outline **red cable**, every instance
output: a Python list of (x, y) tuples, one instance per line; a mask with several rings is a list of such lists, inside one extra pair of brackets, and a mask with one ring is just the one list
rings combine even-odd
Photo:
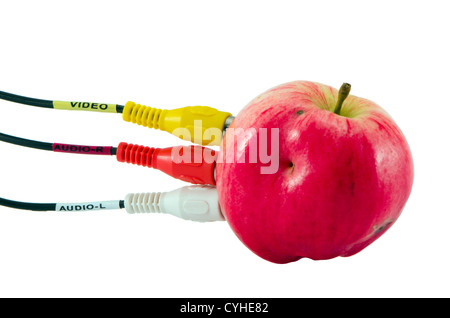
[(157, 169), (175, 178), (194, 184), (204, 184), (215, 185), (215, 164), (217, 156), (216, 152), (209, 148), (195, 145), (191, 146), (179, 146), (164, 148), (154, 148), (141, 146), (122, 142), (118, 145), (116, 157), (119, 162), (125, 162)]

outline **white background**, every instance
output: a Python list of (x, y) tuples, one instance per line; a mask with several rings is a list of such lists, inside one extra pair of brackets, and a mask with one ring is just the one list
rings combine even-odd
[[(412, 150), (415, 166), (415, 179), (412, 194), (398, 222), (376, 242), (355, 256), (324, 261), (303, 260), (285, 265), (272, 264), (257, 257), (240, 242), (226, 223), (200, 224), (162, 215), (129, 215), (123, 210), (82, 214), (39, 213), (0, 208), (0, 297), (448, 297), (450, 280), (449, 161), (450, 110), (449, 99), (449, 8), (446, 1), (137, 1), (2, 1), (0, 7), (0, 90), (43, 99), (74, 100), (124, 104), (127, 100), (168, 109), (191, 105), (206, 105), (237, 114), (250, 100), (271, 87), (293, 80), (310, 80), (338, 87), (345, 81), (352, 83), (352, 94), (375, 101), (389, 112), (406, 136)], [(0, 196), (16, 200), (42, 202), (69, 202), (122, 199), (129, 192), (168, 191), (188, 185), (157, 171), (116, 162), (114, 158), (51, 153), (0, 143)], [(119, 115), (49, 110), (0, 101), (0, 132), (37, 140), (66, 143), (115, 146), (122, 141), (158, 147), (177, 145), (183, 142), (169, 134), (124, 122)]]

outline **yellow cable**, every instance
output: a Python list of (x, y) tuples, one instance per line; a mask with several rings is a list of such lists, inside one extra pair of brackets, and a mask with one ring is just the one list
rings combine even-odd
[(131, 102), (127, 102), (123, 110), (122, 116), (125, 121), (151, 128), (159, 129), (173, 134), (181, 139), (204, 145), (216, 146), (220, 145), (226, 120), (233, 114), (225, 112), (206, 106), (191, 106), (169, 110), (163, 110), (142, 105)]

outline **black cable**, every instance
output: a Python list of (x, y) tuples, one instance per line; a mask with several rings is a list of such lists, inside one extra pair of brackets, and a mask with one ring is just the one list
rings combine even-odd
[(8, 100), (9, 101), (27, 105), (40, 107), (49, 108), (53, 108), (53, 101), (49, 100), (38, 99), (26, 97), (9, 93), (1, 91), (0, 92), (0, 99)]
[[(1, 141), (21, 146), (36, 149), (50, 151), (61, 152), (74, 153), (78, 153), (83, 154), (83, 151), (79, 151), (79, 149), (104, 149), (105, 152), (107, 148), (110, 149), (110, 153), (104, 152), (108, 154), (115, 156), (117, 153), (117, 147), (103, 147), (91, 146), (69, 145), (65, 145), (46, 142), (36, 141), (22, 138), (0, 133), (0, 141)], [(86, 153), (88, 154), (97, 154), (95, 152), (93, 153)], [(99, 152), (98, 154), (103, 154), (105, 153)], [(60, 148), (63, 147), (63, 149)]]
[(24, 210), (39, 211), (55, 211), (56, 207), (56, 203), (32, 203), (15, 201), (2, 198), (0, 198), (0, 205), (12, 208)]
[[(34, 211), (56, 211), (57, 205), (56, 203), (37, 203), (23, 202), (10, 200), (8, 199), (0, 198), (0, 206), (3, 206), (16, 209)], [(119, 203), (118, 208), (120, 209), (124, 209), (125, 207), (124, 200), (120, 200)]]
[[(10, 93), (2, 91), (0, 91), (0, 99), (27, 105), (46, 108), (54, 108), (54, 101), (50, 100), (46, 100), (27, 97)], [(119, 113), (123, 113), (124, 106), (122, 105), (116, 105), (116, 112)]]
[(2, 141), (13, 144), (26, 147), (38, 149), (43, 150), (52, 151), (53, 149), (53, 144), (51, 143), (37, 141), (31, 140), (26, 139), (0, 133), (0, 141)]
[(118, 113), (123, 113), (124, 105), (116, 105), (117, 114)]

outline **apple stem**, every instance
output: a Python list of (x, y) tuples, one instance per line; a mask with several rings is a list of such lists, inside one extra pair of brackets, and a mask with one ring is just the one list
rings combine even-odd
[(348, 96), (350, 92), (351, 88), (351, 85), (347, 83), (343, 83), (339, 90), (338, 97), (335, 108), (334, 113), (340, 115), (341, 109), (344, 101)]

